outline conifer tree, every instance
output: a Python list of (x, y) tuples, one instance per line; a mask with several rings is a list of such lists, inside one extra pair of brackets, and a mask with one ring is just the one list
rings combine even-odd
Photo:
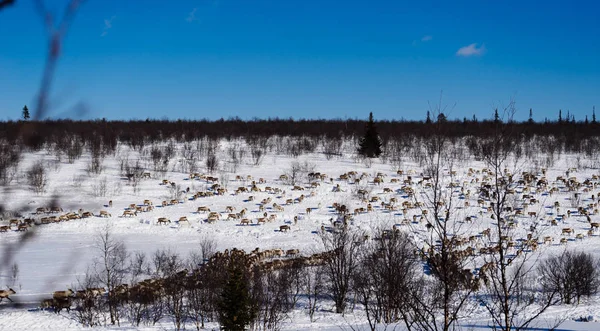
[(440, 112), (438, 116), (437, 117), (437, 122), (442, 123), (446, 122), (447, 120), (447, 118), (445, 114), (441, 112)]
[(529, 113), (529, 117), (528, 122), (529, 124), (533, 124), (534, 122), (532, 115), (532, 108), (530, 108)]
[(593, 110), (592, 119), (592, 123), (596, 124), (594, 123), (596, 123), (595, 107), (594, 105)]
[(253, 321), (255, 314), (252, 307), (250, 295), (247, 282), (240, 267), (233, 265), (229, 271), (229, 277), (224, 287), (219, 304), (219, 319), (222, 330), (235, 331), (243, 331)]
[(558, 121), (560, 123), (562, 123), (562, 110), (559, 110), (559, 114)]
[(499, 123), (500, 122), (500, 118), (498, 113), (498, 109), (496, 107), (494, 115), (494, 121), (495, 123)]
[(359, 154), (365, 157), (373, 158), (375, 157), (379, 157), (382, 152), (381, 147), (382, 144), (377, 132), (376, 127), (374, 123), (372, 111), (369, 116), (369, 120), (366, 125), (365, 129), (365, 133), (362, 139), (361, 139), (358, 151)]
[(27, 106), (26, 105), (23, 107), (22, 116), (24, 120), (26, 120), (30, 119), (30, 114)]
[(430, 124), (432, 122), (430, 117), (430, 113), (431, 112), (427, 111), (426, 124)]

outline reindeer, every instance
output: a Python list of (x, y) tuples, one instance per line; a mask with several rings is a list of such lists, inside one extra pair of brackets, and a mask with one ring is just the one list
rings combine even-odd
[(94, 216), (92, 212), (87, 211), (82, 213), (81, 212), (81, 217), (84, 218), (88, 218)]
[(122, 215), (122, 217), (127, 217), (125, 216), (130, 217), (137, 216), (137, 211), (129, 210), (125, 210)]
[(286, 232), (290, 230), (291, 229), (289, 225), (285, 224), (287, 225), (281, 225), (279, 229), (280, 229), (280, 232)]
[(11, 288), (7, 289), (9, 290), (0, 290), (0, 303), (3, 299), (7, 299), (12, 302), (14, 301), (9, 297), (9, 296), (17, 293)]
[(73, 290), (69, 289), (65, 291), (55, 291), (53, 294), (53, 299), (59, 299), (57, 300), (68, 298), (72, 296), (75, 292)]
[(211, 211), (209, 207), (205, 206), (200, 206), (202, 207), (198, 207), (197, 212), (198, 213), (205, 212), (209, 212)]
[(157, 225), (170, 223), (172, 222), (168, 219), (164, 217), (160, 217), (162, 218), (158, 218)]
[(264, 223), (262, 224), (266, 223), (267, 219), (266, 217), (260, 217), (262, 218), (257, 218), (257, 224)]
[(562, 235), (569, 235), (569, 236), (574, 233), (574, 232), (573, 228), (563, 228), (561, 232)]

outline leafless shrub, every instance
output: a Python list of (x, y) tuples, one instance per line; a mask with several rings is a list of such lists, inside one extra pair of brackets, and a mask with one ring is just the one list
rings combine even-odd
[[(90, 293), (86, 293), (82, 296), (81, 296), (75, 300), (76, 308), (72, 314), (77, 322), (86, 327), (92, 327), (102, 325), (104, 303), (100, 296), (92, 295)], [(78, 280), (78, 284), (77, 288), (85, 289), (92, 288), (97, 288), (99, 284), (93, 273), (89, 269), (82, 280)]]
[(296, 185), (302, 179), (307, 177), (309, 173), (314, 172), (316, 165), (313, 163), (307, 161), (303, 162), (296, 161), (292, 161), (289, 169), (284, 173), (287, 175), (287, 179), (283, 182), (290, 185)]
[(212, 238), (207, 236), (202, 239), (201, 240), (199, 245), (200, 253), (201, 258), (203, 263), (208, 261), (216, 252), (216, 241)]
[(327, 281), (326, 282), (327, 293), (334, 301), (336, 313), (344, 313), (347, 306), (347, 298), (352, 289), (351, 285), (353, 277), (359, 266), (359, 261), (358, 256), (360, 252), (360, 246), (361, 238), (355, 233), (350, 231), (347, 227), (345, 227), (331, 233), (322, 233), (321, 237), (325, 250), (331, 253), (325, 261), (324, 270)]
[[(354, 287), (357, 293), (358, 300), (364, 307), (367, 319), (371, 330), (376, 330), (379, 325), (389, 325), (404, 321), (409, 330), (413, 322), (410, 313), (409, 304), (415, 288), (419, 286), (420, 276), (417, 272), (418, 265), (413, 252), (413, 245), (409, 237), (404, 233), (394, 233), (382, 237), (381, 239), (364, 245), (362, 250), (360, 268), (354, 275)], [(382, 228), (376, 233), (383, 233)]]
[(174, 152), (169, 150), (168, 148), (163, 149), (159, 146), (155, 145), (151, 148), (150, 154), (153, 165), (153, 170), (158, 173), (165, 173), (168, 169), (170, 158)]
[(126, 276), (128, 255), (124, 242), (115, 238), (109, 227), (105, 227), (98, 235), (96, 239), (96, 247), (98, 251), (98, 256), (94, 262), (94, 271), (95, 281), (100, 285), (106, 288), (108, 292), (107, 304), (110, 316), (110, 323), (120, 325), (120, 306), (121, 302), (114, 296), (114, 291), (116, 287), (124, 282)]
[(43, 162), (36, 162), (27, 172), (27, 182), (31, 187), (37, 194), (41, 194), (45, 192), (45, 190), (47, 183), (47, 176), (45, 168)]
[(597, 293), (600, 285), (600, 276), (598, 260), (589, 253), (567, 251), (558, 256), (552, 256), (542, 261), (538, 268), (540, 274), (542, 287), (545, 293), (558, 293), (561, 303), (568, 304), (579, 304), (581, 297), (589, 297)]
[(92, 193), (94, 197), (106, 197), (107, 195), (107, 179), (108, 178), (104, 177), (101, 179), (99, 179), (96, 183), (92, 184)]
[(67, 139), (66, 144), (66, 152), (68, 160), (68, 162), (72, 164), (73, 163), (82, 156), (83, 152), (84, 142), (79, 138), (75, 136), (76, 137), (65, 138)]
[(286, 276), (286, 272), (282, 270), (260, 270), (255, 272), (253, 284), (253, 299), (258, 304), (257, 311), (257, 323), (265, 330), (279, 330), (281, 327), (281, 322), (286, 318), (289, 307), (287, 301), (287, 294), (291, 285)]
[(235, 143), (228, 148), (227, 153), (229, 156), (229, 163), (231, 166), (231, 172), (235, 173), (236, 171), (237, 173), (238, 168), (242, 161), (245, 154), (245, 150), (239, 143)]
[(208, 172), (212, 174), (213, 173), (215, 172), (218, 167), (219, 162), (215, 154), (213, 153), (209, 153), (206, 159), (206, 167)]
[(170, 199), (175, 199), (179, 200), (183, 197), (184, 193), (181, 188), (181, 185), (177, 184), (175, 185), (170, 185), (168, 186), (169, 194)]
[(252, 160), (252, 165), (259, 166), (267, 152), (268, 144), (268, 138), (261, 136), (255, 136), (251, 135), (246, 138), (246, 142), (249, 147), (250, 151), (250, 155)]
[(342, 143), (342, 136), (323, 136), (321, 140), (322, 145), (323, 149), (323, 153), (325, 154), (327, 160), (331, 160), (334, 157), (341, 157), (342, 155), (341, 151)]
[(88, 165), (87, 170), (89, 174), (100, 174), (103, 170), (102, 161), (103, 163), (103, 158), (101, 154), (95, 151), (94, 150), (91, 157), (90, 162)]
[(315, 321), (314, 315), (318, 307), (326, 288), (325, 280), (324, 275), (324, 271), (322, 266), (314, 266), (316, 267), (305, 268), (304, 277), (304, 293), (306, 294), (307, 304), (307, 308), (308, 312), (311, 322)]
[(12, 145), (7, 142), (2, 141), (0, 144), (0, 183), (3, 185), (7, 185), (13, 180), (18, 168), (21, 156), (21, 151), (18, 145)]
[(286, 172), (287, 178), (284, 182), (289, 185), (294, 185), (298, 182), (301, 177), (301, 167), (300, 162), (296, 161), (293, 161), (290, 166), (290, 167)]
[(166, 280), (163, 285), (163, 289), (166, 312), (169, 316), (171, 316), (176, 330), (180, 330), (185, 327), (185, 319), (187, 312), (184, 302), (186, 295), (187, 275), (177, 273), (184, 268), (184, 263), (177, 253), (168, 253), (165, 255), (160, 255), (160, 258), (167, 258), (164, 262), (168, 268), (163, 268), (162, 271)]
[[(206, 277), (210, 276), (205, 272), (199, 272), (201, 273), (196, 273), (187, 279), (186, 287), (187, 289), (185, 298), (187, 303), (187, 316), (193, 321), (196, 326), (197, 330), (204, 329), (206, 320), (207, 320), (214, 310), (213, 302), (216, 291), (217, 290), (211, 287), (211, 280)], [(197, 261), (193, 261), (191, 265), (197, 266)]]
[[(139, 291), (134, 290), (131, 297), (128, 293), (125, 298), (115, 298), (123, 304), (123, 313), (134, 327), (138, 327), (141, 323), (149, 318), (152, 296), (147, 296)], [(147, 255), (142, 252), (135, 252), (129, 261), (128, 283), (133, 285), (150, 275), (150, 267)]]

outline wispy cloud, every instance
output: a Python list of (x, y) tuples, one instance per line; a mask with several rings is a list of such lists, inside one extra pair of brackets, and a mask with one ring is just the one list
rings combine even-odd
[(109, 30), (112, 28), (112, 23), (116, 17), (117, 16), (113, 16), (109, 19), (105, 19), (104, 22), (104, 26), (103, 31), (101, 35), (101, 37), (103, 37), (107, 35)]
[(486, 50), (485, 45), (483, 44), (479, 47), (477, 47), (478, 43), (472, 43), (472, 44), (460, 48), (456, 53), (457, 56), (469, 57), (472, 56), (480, 56), (484, 54)]
[(198, 8), (193, 8), (191, 12), (190, 12), (186, 18), (186, 21), (191, 23), (191, 22), (199, 20), (196, 17), (196, 13)]
[(413, 40), (412, 45), (412, 46), (416, 46), (422, 43), (425, 43), (430, 41), (434, 38), (430, 35), (426, 35), (418, 39)]

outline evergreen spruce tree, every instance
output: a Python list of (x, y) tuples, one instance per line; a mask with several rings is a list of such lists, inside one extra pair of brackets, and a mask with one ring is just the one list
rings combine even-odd
[(255, 314), (252, 308), (251, 300), (247, 282), (244, 278), (243, 272), (239, 266), (232, 266), (229, 271), (229, 277), (224, 287), (219, 304), (219, 319), (222, 330), (233, 331), (242, 331), (255, 319)]
[(499, 123), (500, 122), (500, 118), (498, 113), (498, 109), (496, 107), (494, 115), (494, 121), (495, 123)]
[(437, 122), (442, 123), (446, 122), (447, 120), (447, 118), (445, 114), (441, 112), (437, 117)]
[(588, 117), (588, 115), (586, 115), (585, 118), (585, 123), (586, 125), (589, 124)]
[(593, 110), (592, 119), (592, 123), (596, 124), (594, 123), (596, 123), (595, 107), (594, 105)]
[(379, 157), (382, 152), (381, 147), (382, 144), (377, 132), (376, 127), (374, 123), (372, 111), (369, 116), (369, 120), (366, 125), (365, 129), (365, 133), (362, 139), (361, 139), (358, 151), (359, 154), (365, 157), (373, 158), (375, 157)]
[(559, 110), (559, 114), (558, 121), (560, 123), (562, 123), (562, 110)]
[(24, 120), (29, 120), (30, 118), (30, 114), (27, 106), (26, 105), (23, 107), (22, 116)]
[(529, 113), (529, 117), (528, 122), (529, 124), (533, 124), (534, 122), (534, 121), (532, 117), (532, 108), (530, 108)]
[(432, 122), (430, 117), (430, 113), (431, 112), (427, 111), (426, 124), (430, 124)]

